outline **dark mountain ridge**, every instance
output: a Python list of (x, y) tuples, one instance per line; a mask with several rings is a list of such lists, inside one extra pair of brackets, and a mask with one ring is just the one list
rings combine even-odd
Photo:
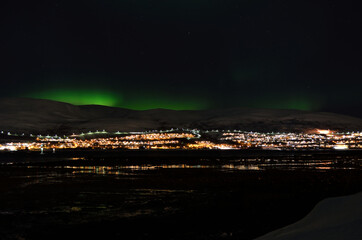
[(0, 130), (23, 133), (52, 133), (67, 134), (73, 132), (79, 132), (100, 130), (115, 131), (138, 131), (156, 129), (185, 128), (214, 129), (236, 129), (250, 131), (260, 131), (264, 132), (271, 131), (289, 131), (298, 132), (318, 128), (345, 131), (357, 131), (362, 130), (362, 119), (338, 114), (323, 112), (315, 112), (295, 110), (260, 109), (240, 108), (200, 110), (169, 110), (165, 109), (135, 110), (95, 105), (88, 105), (78, 106), (66, 103), (48, 100), (24, 98), (7, 98), (0, 100)]

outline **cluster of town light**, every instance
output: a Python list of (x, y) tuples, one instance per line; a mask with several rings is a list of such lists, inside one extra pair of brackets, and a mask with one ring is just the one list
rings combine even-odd
[(251, 148), (274, 149), (282, 150), (285, 149), (332, 149), (340, 150), (347, 149), (357, 149), (362, 148), (362, 133), (356, 132), (339, 133), (328, 130), (318, 130), (307, 133), (269, 133), (247, 132), (237, 133), (239, 132), (231, 132), (223, 133), (223, 137), (220, 140), (235, 142), (243, 148)]
[[(362, 149), (362, 133), (358, 132), (353, 132), (341, 133), (328, 130), (316, 130), (305, 133), (270, 133), (248, 132), (236, 130), (220, 130), (202, 131), (195, 129), (172, 129), (160, 131), (155, 130), (144, 132), (123, 132), (109, 133), (105, 131), (100, 131), (84, 133), (67, 136), (45, 136), (37, 135), (36, 140), (23, 140), (7, 142), (0, 144), (0, 150), (7, 151), (18, 151), (22, 150), (31, 151), (42, 151), (51, 149), (54, 153), (56, 149), (249, 149), (253, 148), (275, 150), (288, 150), (309, 149), (313, 150), (324, 149), (334, 149), (338, 150), (349, 149)], [(6, 135), (23, 136), (23, 134), (12, 134), (8, 133)]]

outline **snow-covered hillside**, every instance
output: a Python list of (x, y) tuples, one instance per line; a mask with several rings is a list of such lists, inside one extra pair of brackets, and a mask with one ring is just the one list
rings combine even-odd
[(193, 111), (189, 110), (181, 111), (161, 109), (157, 109), (141, 111), (126, 109), (101, 106), (95, 105), (77, 106), (65, 103), (47, 100), (20, 98), (0, 99), (0, 130), (8, 131), (41, 133), (52, 132), (64, 132), (64, 133), (106, 129), (109, 131), (134, 131), (151, 129), (184, 128), (215, 129), (236, 129), (258, 131), (302, 131), (317, 128), (340, 130), (362, 130), (362, 119), (331, 113), (302, 111), (296, 110), (256, 109), (238, 108), (228, 109), (206, 110)]

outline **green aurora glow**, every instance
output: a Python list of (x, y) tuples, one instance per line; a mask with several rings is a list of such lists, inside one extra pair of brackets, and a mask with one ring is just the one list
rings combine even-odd
[(191, 97), (185, 97), (185, 99), (181, 99), (173, 97), (166, 97), (155, 93), (156, 97), (151, 94), (130, 94), (133, 98), (127, 98), (120, 94), (113, 91), (106, 90), (70, 89), (60, 89), (56, 90), (47, 90), (26, 95), (26, 97), (45, 99), (69, 103), (76, 105), (101, 105), (115, 107), (127, 108), (137, 110), (143, 110), (159, 108), (177, 110), (198, 110), (207, 108), (208, 106), (206, 102), (201, 100), (196, 100)]
[[(69, 103), (76, 105), (100, 105), (114, 107), (118, 107), (139, 110), (155, 109), (157, 108), (177, 110), (198, 110), (207, 109), (215, 105), (215, 102), (210, 102), (205, 98), (191, 96), (186, 93), (182, 96), (176, 95), (171, 95), (161, 91), (146, 91), (143, 89), (132, 90), (126, 89), (122, 91), (118, 89), (114, 90), (108, 89), (104, 87), (100, 88), (91, 87), (86, 89), (78, 87), (72, 88), (71, 87), (59, 89), (51, 88), (41, 91), (34, 92), (25, 96), (27, 97), (52, 100)], [(313, 111), (320, 109), (322, 101), (314, 96), (299, 96), (295, 95), (283, 96), (276, 96), (270, 95), (263, 98), (251, 99), (247, 101), (240, 102), (241, 99), (235, 99), (231, 106), (239, 105), (241, 107), (261, 108), (280, 109), (291, 109)]]
[(122, 96), (113, 92), (109, 91), (102, 90), (81, 90), (59, 89), (57, 90), (50, 90), (41, 92), (33, 93), (26, 96), (28, 97), (35, 98), (52, 100), (57, 101), (70, 103), (76, 105), (89, 105), (91, 104), (109, 106), (115, 106), (122, 101)]

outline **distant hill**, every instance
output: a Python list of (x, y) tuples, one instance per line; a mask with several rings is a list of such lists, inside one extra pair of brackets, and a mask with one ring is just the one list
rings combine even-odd
[(212, 129), (236, 129), (252, 131), (294, 131), (298, 132), (316, 128), (329, 129), (344, 131), (362, 130), (362, 119), (333, 113), (292, 110), (260, 109), (238, 108), (210, 110), (184, 110), (180, 111), (176, 110), (156, 109), (143, 111), (118, 108), (95, 105), (76, 106), (71, 104), (47, 100), (23, 98), (8, 98), (0, 100), (0, 130), (6, 131), (30, 133), (66, 133), (87, 131), (91, 130), (124, 131), (136, 131), (154, 129), (187, 128)]

